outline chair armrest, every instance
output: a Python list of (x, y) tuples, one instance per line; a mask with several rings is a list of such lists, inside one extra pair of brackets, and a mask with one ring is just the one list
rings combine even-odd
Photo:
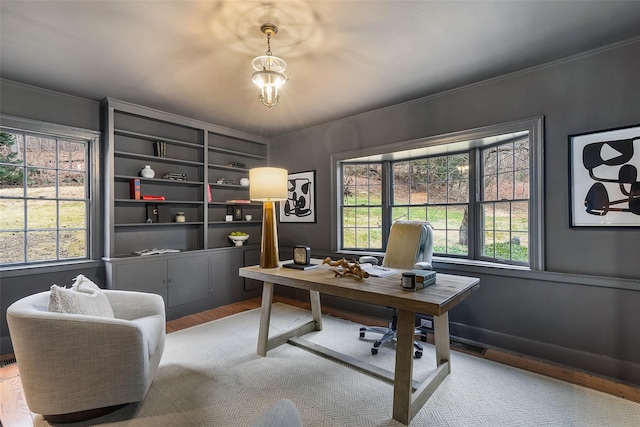
[(163, 298), (158, 294), (131, 291), (113, 290), (102, 290), (108, 299), (116, 318), (121, 319), (131, 320), (142, 317), (156, 315), (160, 315), (165, 316), (165, 306)]
[(378, 265), (379, 262), (377, 257), (372, 256), (363, 256), (359, 258), (359, 263), (370, 263), (373, 265)]
[(423, 270), (432, 270), (433, 268), (431, 263), (427, 262), (418, 262), (414, 264), (414, 269)]

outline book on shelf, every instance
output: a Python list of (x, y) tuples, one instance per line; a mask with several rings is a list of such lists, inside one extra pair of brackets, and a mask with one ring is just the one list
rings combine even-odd
[(212, 185), (208, 184), (208, 190), (207, 188), (208, 192), (208, 203), (212, 203), (213, 199), (212, 198), (211, 186)]
[(232, 199), (224, 201), (227, 204), (250, 204), (251, 202), (250, 200), (246, 199)]
[(186, 181), (187, 179), (186, 174), (182, 173), (174, 172), (170, 172), (163, 174), (162, 178), (164, 179), (176, 181)]
[(165, 196), (151, 195), (143, 195), (142, 198), (142, 200), (156, 200), (163, 201), (165, 200)]
[(135, 178), (137, 179), (131, 179), (130, 182), (130, 198), (136, 200), (140, 200), (141, 196), (140, 191), (140, 179)]
[(154, 143), (154, 155), (157, 157), (166, 157), (166, 143), (161, 141), (157, 141), (155, 142)]
[(243, 163), (239, 162), (231, 162), (226, 164), (227, 167), (241, 168), (245, 169), (246, 167), (247, 166)]
[(154, 248), (152, 249), (146, 249), (139, 251), (133, 252), (138, 255), (143, 256), (171, 253), (177, 253), (181, 251), (177, 249), (164, 248), (160, 249), (158, 248)]

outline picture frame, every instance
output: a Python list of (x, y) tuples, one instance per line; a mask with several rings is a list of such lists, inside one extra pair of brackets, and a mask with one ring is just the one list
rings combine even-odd
[(241, 207), (235, 206), (234, 207), (234, 221), (242, 221), (243, 219), (243, 211)]
[(315, 170), (293, 173), (288, 174), (288, 179), (287, 200), (280, 202), (280, 222), (285, 223), (316, 223), (316, 195)]
[(569, 135), (570, 205), (570, 227), (640, 227), (640, 183), (638, 173), (640, 166), (640, 125), (631, 126), (574, 135)]

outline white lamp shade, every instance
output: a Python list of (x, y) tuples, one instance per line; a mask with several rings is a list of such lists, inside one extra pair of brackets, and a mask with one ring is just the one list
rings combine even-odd
[(287, 187), (288, 173), (287, 169), (268, 167), (254, 168), (249, 170), (250, 192), (250, 199), (256, 201), (278, 201), (287, 199)]

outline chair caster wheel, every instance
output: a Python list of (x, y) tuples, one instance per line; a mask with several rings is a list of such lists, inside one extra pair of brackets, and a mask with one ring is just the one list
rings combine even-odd
[(371, 348), (371, 351), (372, 355), (376, 355), (378, 353), (378, 349), (376, 348)]
[(416, 359), (417, 359), (421, 358), (423, 353), (421, 352), (423, 351), (416, 351), (414, 354)]
[(365, 332), (360, 332), (359, 334), (360, 338), (364, 338), (365, 336)]

